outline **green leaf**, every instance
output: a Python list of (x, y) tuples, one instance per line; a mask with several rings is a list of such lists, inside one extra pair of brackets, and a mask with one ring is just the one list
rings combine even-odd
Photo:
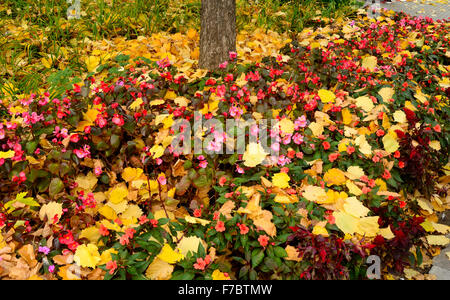
[(252, 268), (254, 268), (258, 266), (262, 261), (264, 257), (264, 253), (263, 249), (254, 249), (252, 253)]
[(54, 196), (63, 190), (64, 186), (64, 185), (61, 179), (59, 178), (53, 178), (50, 183), (49, 188), (49, 194), (52, 198)]
[(287, 257), (288, 255), (284, 248), (280, 247), (278, 247), (278, 246), (274, 248), (274, 252), (277, 257)]

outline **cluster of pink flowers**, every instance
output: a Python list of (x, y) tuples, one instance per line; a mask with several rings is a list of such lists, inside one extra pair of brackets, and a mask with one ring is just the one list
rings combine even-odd
[(202, 258), (197, 258), (197, 260), (195, 264), (193, 265), (195, 269), (204, 271), (205, 269), (212, 261), (210, 255), (206, 255), (204, 259)]

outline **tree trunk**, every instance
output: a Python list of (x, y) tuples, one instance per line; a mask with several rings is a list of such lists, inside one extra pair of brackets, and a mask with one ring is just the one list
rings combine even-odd
[(236, 51), (236, 0), (202, 0), (201, 15), (200, 53), (199, 66), (201, 68), (210, 70), (214, 70), (218, 68), (220, 64), (228, 60), (230, 51)]

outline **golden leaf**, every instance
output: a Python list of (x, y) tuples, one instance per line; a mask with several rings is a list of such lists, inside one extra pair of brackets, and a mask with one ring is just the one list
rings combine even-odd
[(268, 154), (264, 150), (262, 146), (258, 143), (249, 143), (245, 152), (243, 156), (244, 164), (245, 166), (250, 167), (254, 167), (258, 165), (259, 164), (261, 164)]
[(332, 185), (341, 185), (345, 183), (347, 179), (346, 180), (345, 174), (342, 170), (335, 168), (331, 168), (333, 169), (329, 169), (324, 175), (323, 179), (329, 186)]
[(170, 245), (166, 243), (167, 244), (164, 244), (160, 252), (157, 257), (163, 261), (164, 261), (170, 264), (173, 264), (184, 259), (184, 255), (182, 254), (178, 251), (174, 251)]
[(171, 276), (174, 269), (174, 266), (158, 258), (155, 258), (151, 264), (149, 266), (146, 271), (146, 277), (152, 280), (168, 280), (172, 277)]
[(97, 264), (101, 261), (100, 254), (99, 255), (98, 249), (96, 245), (92, 244), (84, 245), (85, 244), (78, 246), (74, 256), (74, 260), (79, 266), (84, 267), (95, 268)]
[(334, 102), (336, 97), (334, 93), (328, 90), (320, 89), (318, 92), (318, 94), (322, 102), (325, 103)]

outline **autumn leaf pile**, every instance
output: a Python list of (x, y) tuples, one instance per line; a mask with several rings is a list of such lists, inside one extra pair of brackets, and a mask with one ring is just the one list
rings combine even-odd
[[(4, 279), (331, 279), (366, 278), (366, 257), (375, 254), (381, 257), (384, 278), (425, 278), (432, 259), (450, 241), (446, 236), (450, 227), (439, 223), (438, 214), (449, 209), (448, 185), (449, 75), (449, 23), (388, 13), (374, 21), (361, 11), (354, 20), (318, 18), (292, 40), (271, 31), (242, 32), (238, 37), (238, 50), (215, 72), (198, 69), (198, 32), (191, 30), (185, 34), (158, 34), (129, 41), (121, 38), (91, 43), (92, 51), (86, 60), (89, 72), (82, 82), (58, 94), (58, 90), (15, 99), (10, 96), (2, 100), (0, 131), (0, 276)], [(199, 113), (204, 122), (214, 119), (223, 124), (228, 120), (277, 120), (267, 128), (259, 126), (249, 128), (248, 136), (264, 130), (275, 137), (269, 148), (280, 151), (275, 157), (258, 141), (246, 143), (244, 154), (216, 154), (234, 142), (234, 137), (214, 134), (210, 128), (200, 128), (197, 137), (214, 136), (215, 140), (207, 142), (202, 154), (182, 154), (171, 143), (184, 130), (173, 126), (179, 120), (186, 120), (193, 126)]]

